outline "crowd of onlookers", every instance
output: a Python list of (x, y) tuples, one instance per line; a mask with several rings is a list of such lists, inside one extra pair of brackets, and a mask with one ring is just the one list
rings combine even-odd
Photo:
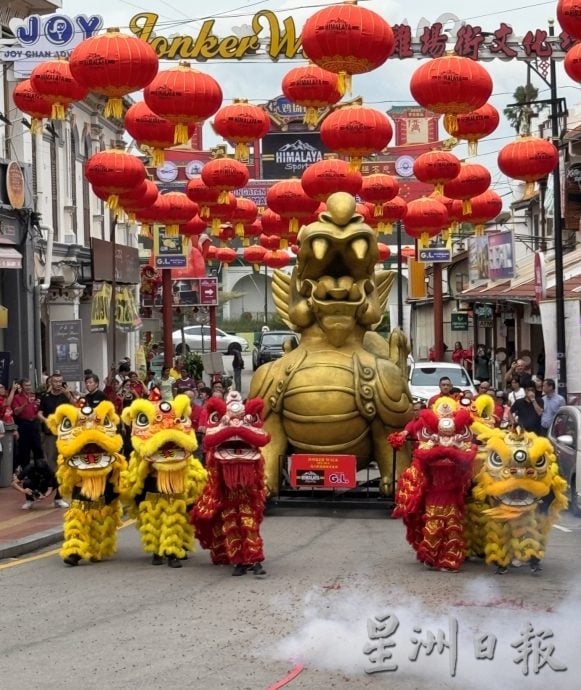
[[(0, 423), (16, 424), (13, 460), (13, 487), (24, 495), (25, 501), (22, 508), (29, 509), (38, 501), (53, 499), (55, 507), (68, 507), (66, 502), (60, 497), (55, 476), (57, 461), (56, 438), (47, 427), (46, 420), (62, 403), (81, 404), (94, 408), (103, 400), (111, 400), (118, 415), (136, 399), (151, 397), (171, 401), (177, 394), (185, 394), (190, 398), (192, 410), (191, 421), (198, 440), (198, 457), (202, 460), (201, 447), (206, 428), (207, 418), (205, 403), (211, 397), (224, 397), (224, 386), (221, 381), (213, 383), (210, 388), (201, 380), (192, 377), (183, 363), (178, 358), (175, 367), (163, 367), (158, 377), (149, 367), (144, 382), (140, 379), (136, 371), (132, 370), (129, 358), (124, 358), (117, 366), (113, 366), (101, 385), (100, 377), (90, 369), (84, 371), (84, 389), (76, 394), (70, 390), (59, 371), (44, 377), (43, 385), (39, 392), (34, 391), (31, 381), (27, 379), (16, 380), (8, 390), (0, 384)], [(123, 452), (128, 458), (131, 452), (131, 430), (121, 423), (120, 428), (124, 441)]]

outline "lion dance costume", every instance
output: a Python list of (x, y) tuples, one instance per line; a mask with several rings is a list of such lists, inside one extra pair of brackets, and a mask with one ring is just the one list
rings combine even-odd
[(89, 406), (77, 407), (67, 404), (60, 405), (47, 421), (50, 429), (57, 437), (58, 461), (57, 477), (61, 493), (72, 501), (64, 517), (64, 541), (60, 554), (66, 564), (76, 567), (82, 558), (94, 561), (113, 556), (117, 547), (117, 529), (121, 523), (122, 510), (119, 498), (121, 473), (126, 467), (126, 461), (121, 454), (122, 438), (117, 429), (120, 420), (111, 401), (102, 401), (93, 409)]
[[(465, 549), (464, 526), (464, 514), (465, 496), (470, 487), (473, 466), (476, 450), (469, 427), (472, 417), (469, 411), (463, 408), (452, 398), (440, 397), (430, 409), (421, 411), (418, 419), (414, 424), (418, 444), (413, 453), (412, 465), (404, 471), (398, 483), (393, 517), (402, 517), (407, 531), (406, 538), (416, 552), (418, 560), (427, 566), (446, 571), (458, 571), (463, 561)], [(392, 434), (387, 439), (396, 448), (403, 443), (402, 434)]]
[(173, 402), (166, 401), (138, 399), (123, 411), (122, 418), (125, 424), (131, 425), (133, 450), (128, 469), (123, 476), (123, 495), (129, 506), (130, 514), (136, 517), (144, 551), (153, 555), (152, 561), (154, 565), (163, 564), (165, 556), (170, 567), (179, 568), (188, 551), (194, 551), (193, 530), (188, 521), (187, 513), (201, 493), (207, 479), (207, 472), (193, 454), (197, 447), (196, 437), (193, 433), (190, 419), (191, 409), (189, 399), (186, 395), (177, 395)]
[(262, 520), (266, 495), (264, 465), (261, 449), (271, 438), (262, 428), (263, 400), (258, 398), (242, 402), (240, 393), (233, 391), (228, 394), (226, 401), (212, 397), (208, 402), (208, 423), (204, 443), (209, 480), (202, 496), (192, 512), (192, 521), (196, 527), (196, 533), (202, 547), (210, 550), (212, 561), (216, 564), (234, 564), (233, 575), (244, 575), (249, 567), (256, 576), (266, 575), (262, 565), (264, 559), (262, 539), (259, 532), (259, 527)]
[(470, 516), (477, 509), (480, 514), (476, 528), (472, 529), (479, 544), (474, 551), (483, 553), (487, 564), (496, 564), (498, 574), (505, 574), (509, 565), (518, 565), (528, 561), (533, 574), (541, 570), (540, 562), (544, 556), (548, 534), (558, 518), (560, 511), (567, 507), (566, 482), (559, 474), (557, 461), (551, 444), (547, 439), (519, 429), (491, 429), (475, 423), (474, 429), (478, 436), (478, 440), (485, 444), (477, 455), (480, 466), (473, 490), (474, 503), (471, 507)]

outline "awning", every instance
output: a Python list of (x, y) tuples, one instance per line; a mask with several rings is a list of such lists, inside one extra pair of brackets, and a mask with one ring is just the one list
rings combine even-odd
[(0, 246), (0, 269), (22, 269), (22, 255), (15, 249), (5, 246)]

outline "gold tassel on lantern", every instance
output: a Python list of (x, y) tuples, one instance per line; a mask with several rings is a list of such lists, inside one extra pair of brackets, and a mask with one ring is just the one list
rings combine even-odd
[(43, 129), (43, 122), (42, 118), (32, 118), (31, 122), (31, 126), (30, 130), (32, 134), (37, 134), (42, 133)]
[(442, 196), (444, 191), (444, 184), (440, 182), (439, 182), (435, 184), (434, 191), (434, 196)]
[(337, 85), (339, 93), (343, 96), (346, 94), (351, 94), (352, 86), (352, 80), (351, 75), (343, 71), (341, 71), (337, 74), (338, 78)]
[(239, 222), (237, 223), (236, 223), (234, 228), (235, 230), (235, 235), (239, 237), (244, 238), (244, 227), (243, 223)]
[(478, 152), (478, 140), (469, 140), (468, 145), (468, 155), (471, 157), (476, 156)]
[(215, 217), (211, 219), (211, 235), (216, 237), (219, 236), (220, 226), (220, 219)]
[(200, 218), (209, 218), (210, 216), (210, 207), (206, 205), (202, 205), (204, 206), (201, 206), (199, 216), (200, 214)]
[(462, 202), (463, 215), (468, 215), (472, 212), (472, 208), (471, 199), (463, 199)]
[(217, 200), (218, 204), (227, 204), (229, 201), (229, 192), (226, 190), (222, 190), (219, 195)]
[(351, 157), (349, 163), (349, 168), (348, 166), (349, 171), (354, 172), (360, 172), (363, 161), (362, 157)]
[(458, 127), (457, 114), (453, 113), (447, 113), (444, 117), (444, 127), (450, 135), (454, 135), (458, 131)]
[(318, 109), (311, 106), (307, 107), (305, 115), (303, 120), (304, 124), (309, 126), (316, 127), (319, 118)]
[(533, 181), (527, 181), (525, 187), (523, 199), (528, 199), (534, 196), (535, 194), (535, 182)]
[(186, 124), (180, 122), (175, 125), (174, 134), (174, 144), (183, 144), (187, 143), (189, 139), (188, 132), (188, 128)]
[(103, 112), (105, 118), (114, 118), (121, 119), (123, 115), (123, 106), (122, 99), (118, 97), (113, 97), (108, 99)]
[(484, 236), (484, 225), (482, 224), (477, 224), (475, 227), (475, 234), (477, 237), (481, 237)]
[(107, 199), (107, 206), (113, 211), (117, 210), (119, 207), (119, 196), (116, 194), (110, 194)]
[(381, 203), (378, 203), (374, 204), (374, 217), (378, 217), (382, 215), (383, 210), (383, 206)]
[(66, 110), (64, 104), (57, 102), (52, 104), (51, 113), (51, 119), (56, 120), (65, 120), (65, 114)]
[(165, 231), (165, 235), (169, 237), (172, 236), (177, 236), (179, 233), (179, 224), (168, 224), (165, 226), (166, 230)]
[(163, 165), (165, 161), (165, 153), (164, 149), (154, 148), (151, 152), (151, 163), (153, 167), (159, 167)]
[(142, 223), (141, 226), (140, 236), (146, 237), (152, 239), (152, 233), (151, 235), (150, 225), (147, 223)]
[(245, 142), (237, 142), (235, 148), (234, 156), (235, 160), (242, 161), (248, 161), (250, 152), (248, 144)]
[(299, 230), (299, 223), (298, 218), (294, 217), (291, 217), (289, 222), (289, 226), (288, 230), (289, 234), (297, 234)]
[(422, 232), (420, 237), (419, 244), (419, 248), (422, 249), (428, 249), (429, 247), (430, 239), (430, 235), (426, 232)]

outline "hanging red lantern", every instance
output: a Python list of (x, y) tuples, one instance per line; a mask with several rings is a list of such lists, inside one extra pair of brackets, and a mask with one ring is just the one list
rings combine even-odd
[(377, 229), (379, 233), (392, 234), (394, 224), (404, 219), (407, 212), (407, 203), (401, 196), (397, 196), (381, 205), (380, 215), (375, 215), (375, 207), (371, 204), (366, 204), (373, 214), (372, 220), (368, 222), (373, 228)]
[(61, 58), (41, 63), (34, 68), (30, 77), (30, 83), (37, 92), (51, 102), (51, 119), (64, 120), (66, 108), (73, 102), (82, 100), (88, 95), (88, 90), (77, 82), (71, 72), (69, 63), (66, 59)]
[(286, 243), (286, 238), (289, 232), (289, 221), (273, 211), (269, 208), (266, 208), (261, 215), (261, 223), (262, 229), (266, 236), (276, 237), (278, 241), (275, 247), (264, 245), (268, 249), (281, 247), (281, 241), (284, 247)]
[(72, 74), (79, 84), (91, 91), (107, 97), (108, 99), (103, 113), (105, 117), (121, 118), (123, 114), (122, 97), (132, 92), (140, 90), (147, 86), (157, 74), (159, 61), (154, 49), (144, 40), (138, 38), (132, 34), (123, 34), (116, 28), (109, 28), (105, 33), (87, 38), (74, 48), (70, 57), (70, 66)]
[(562, 29), (570, 35), (573, 39), (581, 40), (581, 4), (580, 0), (559, 0), (557, 6), (556, 13), (557, 19)]
[(119, 195), (129, 192), (134, 188), (140, 186), (145, 179), (146, 173), (145, 168), (140, 159), (120, 149), (109, 149), (95, 154), (88, 160), (85, 166), (85, 176), (92, 185), (108, 192), (107, 204), (114, 210), (117, 208)]
[(414, 161), (413, 170), (415, 177), (422, 182), (434, 185), (436, 192), (441, 194), (446, 183), (454, 179), (459, 173), (461, 169), (460, 161), (455, 155), (448, 151), (442, 150), (430, 151), (422, 154)]
[(382, 65), (390, 56), (393, 51), (395, 39), (390, 25), (377, 13), (349, 2), (324, 8), (312, 15), (305, 23), (301, 33), (303, 52), (311, 61), (323, 68), (339, 75), (339, 89), (342, 94), (350, 91), (351, 75), (369, 72)]
[(351, 158), (352, 169), (360, 170), (363, 157), (382, 151), (389, 143), (392, 137), (393, 131), (389, 120), (385, 114), (374, 109), (355, 104), (336, 110), (326, 117), (321, 126), (320, 133), (323, 143), (329, 148), (344, 156)]
[(240, 237), (245, 237), (245, 227), (251, 225), (256, 220), (258, 213), (258, 209), (255, 203), (250, 199), (243, 197), (237, 197), (237, 206), (231, 219), (236, 235)]
[(457, 126), (456, 116), (461, 113), (469, 113), (483, 106), (488, 100), (492, 92), (493, 85), (491, 77), (486, 70), (478, 61), (455, 55), (446, 55), (428, 61), (416, 69), (410, 81), (410, 90), (413, 97), (419, 104), (433, 112), (444, 114), (444, 126), (449, 133), (455, 134)]
[(210, 189), (199, 176), (190, 180), (186, 186), (185, 193), (191, 200), (198, 204), (200, 210), (199, 214), (201, 218), (208, 218), (210, 214), (210, 207), (213, 205), (218, 203), (218, 199), (220, 192), (216, 189)]
[(477, 236), (481, 236), (484, 231), (484, 225), (498, 216), (503, 207), (502, 199), (496, 191), (489, 189), (482, 194), (471, 199), (472, 211), (464, 220), (475, 225)]
[(362, 183), (362, 177), (360, 173), (351, 169), (347, 162), (338, 159), (320, 160), (308, 166), (304, 171), (301, 178), (301, 182), (303, 189), (308, 196), (319, 201), (325, 201), (332, 193), (340, 191), (348, 193), (354, 196), (359, 193)]
[(276, 249), (272, 250), (267, 250), (264, 257), (263, 262), (269, 267), (275, 269), (279, 269), (289, 265), (290, 261), (290, 257), (287, 252), (281, 249)]
[(31, 118), (31, 133), (36, 134), (42, 132), (42, 119), (51, 117), (52, 111), (52, 103), (44, 96), (39, 93), (33, 88), (29, 78), (17, 84), (14, 89), (13, 94), (13, 102), (20, 111)]
[(218, 237), (221, 243), (221, 246), (223, 246), (228, 242), (234, 238), (235, 234), (233, 226), (229, 224), (221, 225), (218, 232)]
[(357, 203), (356, 205), (355, 212), (361, 216), (362, 216), (364, 222), (372, 227), (373, 209), (370, 205), (363, 203)]
[(279, 249), (281, 241), (279, 236), (273, 235), (269, 235), (264, 233), (259, 236), (259, 242), (261, 246), (268, 250), (272, 250)]
[(429, 248), (429, 238), (435, 236), (443, 229), (447, 227), (448, 220), (448, 216), (446, 208), (442, 203), (435, 199), (428, 197), (420, 197), (422, 198), (411, 201), (407, 204), (407, 212), (405, 218), (405, 229), (408, 234), (418, 239), (420, 248)]
[(243, 238), (243, 246), (249, 246), (251, 238), (252, 239), (258, 238), (261, 234), (263, 230), (261, 221), (257, 219), (249, 225), (244, 225)]
[(494, 132), (498, 128), (500, 117), (498, 111), (491, 103), (486, 103), (485, 105), (469, 113), (457, 115), (456, 128), (456, 132), (447, 132), (457, 138), (468, 142), (468, 154), (476, 157), (478, 141)]
[(364, 176), (359, 196), (366, 202), (373, 204), (373, 214), (382, 215), (382, 207), (384, 203), (396, 197), (399, 192), (399, 182), (393, 177), (387, 174), (379, 173)]
[(444, 185), (444, 195), (453, 199), (459, 199), (463, 201), (464, 216), (471, 212), (471, 198), (483, 193), (488, 189), (491, 183), (491, 176), (489, 171), (483, 166), (479, 164), (467, 163), (462, 163), (460, 171), (456, 178)]
[(219, 191), (218, 204), (228, 203), (228, 193), (232, 190), (242, 188), (247, 184), (249, 177), (249, 172), (247, 166), (243, 163), (234, 159), (223, 157), (218, 157), (207, 162), (203, 167), (201, 173), (202, 181), (211, 189), (216, 189)]
[(221, 225), (230, 223), (237, 206), (237, 199), (231, 192), (227, 192), (226, 201), (221, 203), (219, 202), (209, 204), (209, 216), (211, 223), (211, 227), (212, 235), (217, 236)]
[(342, 95), (339, 90), (337, 74), (312, 64), (304, 66), (294, 68), (284, 76), (282, 83), (282, 90), (285, 96), (293, 102), (306, 108), (304, 123), (313, 128), (319, 123), (319, 109), (335, 104), (341, 99)]
[(188, 222), (192, 217), (198, 213), (198, 206), (192, 201), (183, 192), (169, 192), (159, 195), (158, 200), (161, 216), (166, 228), (166, 236), (173, 236), (178, 235), (180, 226)]
[(403, 246), (401, 252), (401, 256), (404, 263), (409, 259), (415, 259), (415, 248), (410, 246)]
[(450, 232), (457, 232), (460, 223), (464, 221), (463, 201), (459, 199), (453, 199), (439, 194), (434, 196), (440, 203), (444, 204), (448, 212), (448, 227), (442, 233), (444, 240), (448, 240)]
[(184, 237), (186, 244), (191, 241), (191, 238), (198, 237), (206, 231), (207, 227), (207, 223), (196, 214), (185, 223), (179, 226), (179, 234)]
[(212, 126), (215, 132), (228, 141), (235, 143), (235, 160), (249, 160), (249, 143), (263, 138), (268, 132), (270, 128), (270, 118), (263, 108), (250, 104), (245, 99), (235, 99), (233, 104), (224, 106), (216, 113)]
[(378, 263), (383, 263), (389, 259), (391, 255), (391, 250), (389, 246), (383, 243), (377, 243), (379, 257), (378, 259)]
[(581, 82), (581, 43), (575, 43), (568, 51), (565, 56), (564, 63), (563, 63), (565, 71), (570, 78), (577, 83)]
[(535, 182), (544, 178), (554, 170), (559, 161), (559, 154), (552, 142), (538, 137), (524, 136), (502, 148), (498, 155), (498, 166), (503, 173), (509, 177), (526, 182), (525, 198), (533, 194)]
[[(168, 120), (161, 117), (152, 111), (143, 100), (131, 106), (126, 112), (124, 120), (125, 128), (130, 136), (141, 146), (146, 146), (152, 149), (151, 165), (158, 167), (164, 163), (164, 150), (174, 145), (174, 124)], [(196, 125), (188, 125), (188, 137), (194, 136)]]
[(253, 245), (243, 248), (243, 257), (245, 262), (252, 264), (256, 271), (258, 269), (257, 263), (258, 264), (262, 263), (267, 250), (263, 247), (259, 245)]
[(174, 137), (174, 144), (182, 144), (188, 141), (188, 126), (203, 121), (216, 113), (222, 102), (222, 91), (217, 81), (210, 76), (191, 68), (188, 62), (180, 62), (178, 67), (160, 72), (144, 90), (144, 99), (148, 106), (157, 114), (175, 124)]
[(228, 265), (234, 261), (237, 257), (237, 253), (235, 249), (228, 247), (218, 247), (215, 254), (217, 260), (224, 264)]
[(121, 194), (118, 201), (119, 205), (127, 213), (131, 215), (140, 209), (146, 208), (152, 205), (156, 201), (159, 194), (157, 186), (153, 181), (146, 179), (143, 184), (128, 192)]
[[(319, 202), (311, 198), (305, 193), (299, 179), (291, 179), (276, 183), (267, 191), (267, 203), (268, 207), (283, 218), (289, 219), (288, 233), (294, 233), (298, 232), (299, 226), (299, 221), (307, 216), (311, 215), (319, 208)], [(264, 213), (262, 222), (264, 228)]]
[(204, 250), (204, 258), (209, 262), (216, 260), (216, 255), (219, 248), (210, 243), (206, 243)]

